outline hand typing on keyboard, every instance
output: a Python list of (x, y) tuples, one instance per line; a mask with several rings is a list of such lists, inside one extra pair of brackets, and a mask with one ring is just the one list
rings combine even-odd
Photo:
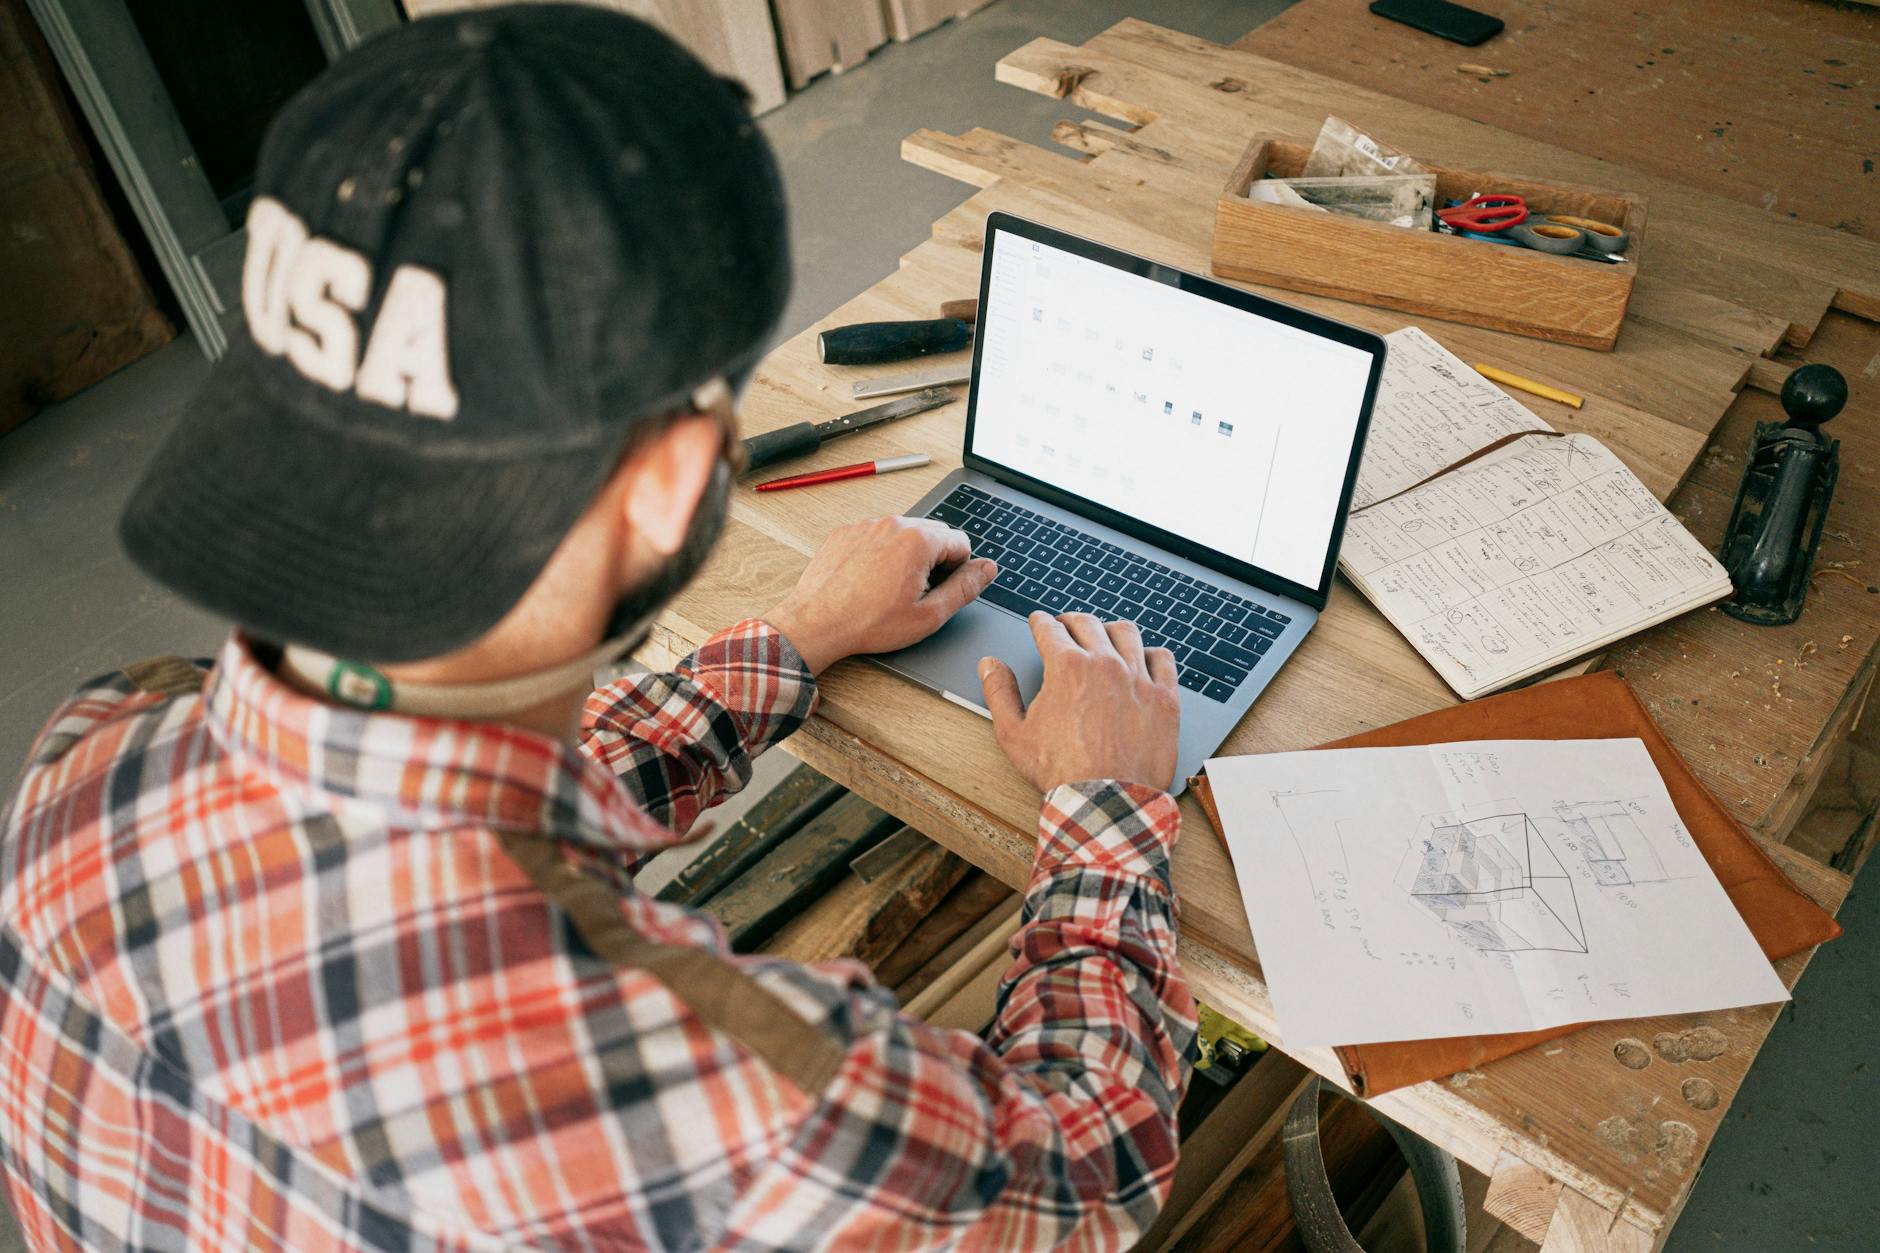
[(1167, 648), (1144, 648), (1140, 631), (1129, 622), (1106, 623), (1089, 614), (1067, 614), (1058, 619), (1038, 611), (1028, 621), (1044, 663), (1043, 686), (1028, 708), (1021, 706), (1017, 682), (1009, 666), (992, 657), (981, 660), (979, 671), (998, 744), (1019, 771), (1044, 793), (1061, 784), (1096, 779), (1112, 779), (1166, 789), (1172, 785), (1177, 759), (1180, 711), (1175, 660)]
[(1258, 604), (1241, 595), (1090, 534), (1065, 521), (1049, 517), (968, 484), (961, 484), (927, 516), (967, 533), (973, 555), (997, 560), (1000, 568), (995, 582), (981, 592), (985, 602), (1022, 618), (1041, 609), (1048, 614), (1085, 613), (1107, 622), (1132, 621), (1140, 627), (1145, 646), (1168, 648), (1176, 661), (1179, 686), (1217, 702), (1228, 702), (1292, 619), (1287, 614)]
[(882, 517), (837, 528), (813, 557), (789, 597), (762, 618), (780, 631), (797, 650), (814, 675), (846, 656), (886, 652), (912, 645), (936, 631), (991, 583), (999, 569), (991, 559), (971, 557), (967, 535), (940, 522), (902, 517)]

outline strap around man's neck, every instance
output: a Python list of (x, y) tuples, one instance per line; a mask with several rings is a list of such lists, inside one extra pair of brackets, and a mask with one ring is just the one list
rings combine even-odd
[(347, 706), (369, 711), (388, 710), (417, 716), (479, 720), (501, 718), (532, 709), (584, 685), (591, 686), (593, 673), (621, 657), (646, 636), (646, 621), (578, 656), (540, 671), (483, 683), (427, 684), (392, 679), (368, 664), (338, 658), (302, 645), (288, 644), (282, 654), (280, 673)]

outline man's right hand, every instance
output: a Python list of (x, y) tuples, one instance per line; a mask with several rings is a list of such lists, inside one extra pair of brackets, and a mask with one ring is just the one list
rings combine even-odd
[(1176, 663), (1169, 649), (1144, 647), (1138, 627), (1128, 622), (1106, 624), (1090, 614), (1068, 614), (1056, 619), (1041, 611), (1031, 615), (1029, 625), (1045, 665), (1042, 687), (1028, 708), (1022, 706), (1016, 679), (1007, 664), (987, 656), (978, 667), (998, 744), (1021, 773), (1045, 793), (1066, 782), (1108, 778), (1168, 790), (1177, 764), (1180, 713)]

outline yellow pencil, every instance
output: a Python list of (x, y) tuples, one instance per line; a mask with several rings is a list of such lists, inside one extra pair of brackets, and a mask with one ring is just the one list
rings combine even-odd
[(1582, 397), (1482, 363), (1474, 363), (1473, 368), (1483, 376), (1504, 385), (1565, 404), (1575, 409), (1580, 409), (1584, 403)]

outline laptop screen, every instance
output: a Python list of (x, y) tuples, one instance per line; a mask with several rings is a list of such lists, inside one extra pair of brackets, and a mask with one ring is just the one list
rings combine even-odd
[(1004, 229), (993, 229), (978, 328), (979, 339), (968, 453), (1309, 589), (1323, 586), (1363, 414), (1375, 353), (1198, 293), (1192, 277), (1130, 258), (1137, 269), (1125, 269)]

